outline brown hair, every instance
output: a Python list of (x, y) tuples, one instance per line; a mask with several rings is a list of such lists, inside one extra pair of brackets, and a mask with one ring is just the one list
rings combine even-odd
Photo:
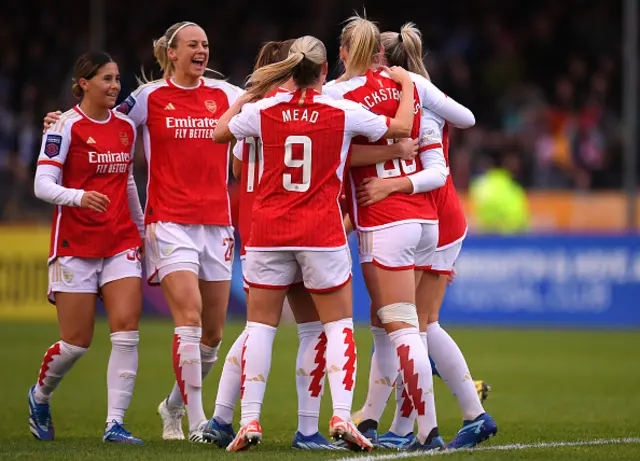
[(298, 87), (306, 87), (318, 81), (322, 71), (322, 67), (326, 60), (326, 48), (320, 40), (311, 36), (304, 36), (294, 41), (285, 60), (273, 63), (257, 69), (250, 76), (248, 82), (248, 93), (255, 99), (262, 98), (270, 89), (283, 83), (292, 78)]
[(410, 22), (403, 25), (399, 33), (393, 32), (385, 32), (381, 34), (381, 42), (384, 49), (385, 58), (389, 66), (400, 66), (411, 72), (421, 75), (429, 80), (429, 76), (423, 61), (422, 42), (422, 36), (420, 30), (412, 23)]
[(256, 70), (267, 65), (286, 60), (287, 58), (291, 47), (295, 41), (295, 38), (283, 41), (270, 41), (264, 44), (259, 52), (254, 68)]
[(357, 15), (354, 15), (347, 20), (340, 37), (340, 45), (347, 50), (349, 54), (345, 67), (345, 75), (348, 78), (364, 74), (373, 66), (375, 55), (379, 53), (381, 48), (380, 32), (376, 24), (368, 20)]
[(71, 89), (74, 96), (80, 99), (84, 96), (84, 92), (79, 83), (80, 79), (91, 80), (106, 63), (114, 62), (112, 58), (106, 53), (102, 52), (89, 52), (80, 56), (76, 61), (74, 69)]

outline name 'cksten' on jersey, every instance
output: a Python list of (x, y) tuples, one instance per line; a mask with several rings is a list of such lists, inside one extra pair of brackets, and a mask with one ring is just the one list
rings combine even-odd
[[(377, 105), (385, 101), (390, 100), (400, 100), (402, 92), (396, 88), (380, 88), (380, 89), (364, 97), (363, 100), (364, 104), (370, 109), (372, 109)], [(416, 101), (414, 104), (414, 114), (419, 113), (420, 109), (420, 102)]]
[(213, 132), (218, 123), (218, 119), (210, 117), (194, 117), (188, 116), (186, 117), (166, 117), (166, 128), (171, 129), (175, 129), (175, 138), (186, 139), (203, 139), (208, 138), (213, 139)]
[(96, 164), (96, 174), (123, 173), (127, 173), (130, 162), (133, 161), (133, 157), (132, 153), (124, 152), (112, 152), (100, 153), (92, 151), (88, 151), (88, 160), (90, 164)]

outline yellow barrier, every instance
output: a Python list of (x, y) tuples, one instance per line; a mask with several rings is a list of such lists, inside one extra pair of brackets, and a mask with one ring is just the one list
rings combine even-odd
[(47, 262), (49, 247), (50, 229), (46, 227), (0, 227), (0, 319), (19, 319), (42, 320), (56, 318), (56, 310), (47, 300), (48, 279)]

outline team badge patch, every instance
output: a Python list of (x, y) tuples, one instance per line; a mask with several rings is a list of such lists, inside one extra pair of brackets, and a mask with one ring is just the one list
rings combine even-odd
[(50, 134), (46, 137), (44, 149), (44, 153), (50, 158), (57, 157), (60, 153), (60, 149), (62, 141), (62, 136), (54, 134)]
[(128, 136), (126, 132), (121, 132), (119, 133), (120, 139), (121, 141), (124, 146), (128, 146), (129, 144), (129, 140)]
[(126, 115), (132, 110), (136, 103), (135, 99), (130, 95), (119, 105), (116, 108), (117, 111)]
[(205, 101), (205, 105), (208, 110), (213, 113), (215, 113), (217, 109), (217, 105), (215, 101), (210, 100), (206, 100), (208, 101)]

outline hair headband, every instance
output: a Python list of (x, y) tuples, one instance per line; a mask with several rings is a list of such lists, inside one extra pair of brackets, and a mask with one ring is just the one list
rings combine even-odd
[(191, 25), (197, 26), (197, 24), (193, 22), (185, 22), (177, 28), (173, 34), (172, 34), (167, 43), (167, 47), (169, 48), (173, 42), (173, 41), (178, 33), (184, 28), (188, 26), (193, 26)]

